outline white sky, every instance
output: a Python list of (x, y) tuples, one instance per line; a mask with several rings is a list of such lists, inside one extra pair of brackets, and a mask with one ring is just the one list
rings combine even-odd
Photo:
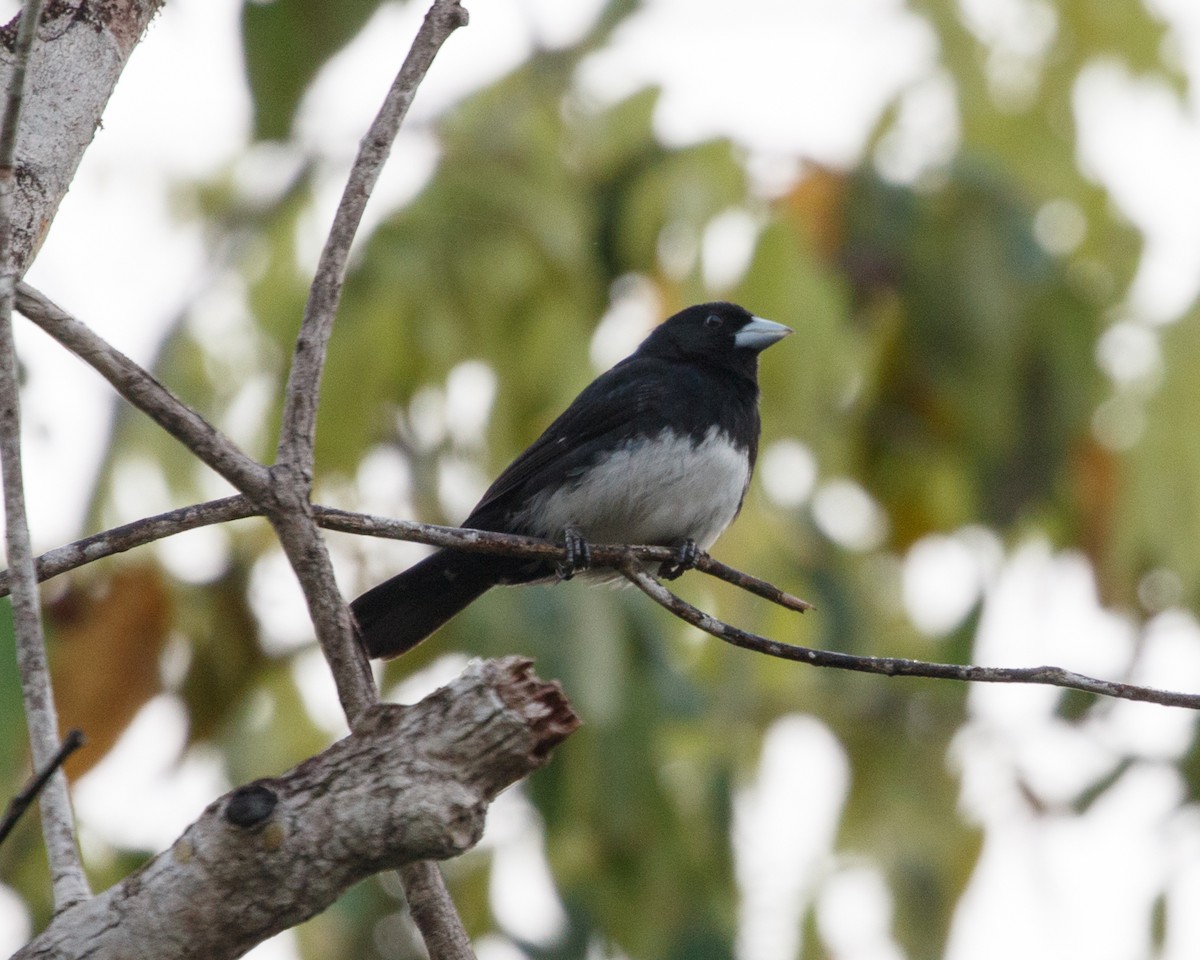
[[(948, 957), (973, 959), (1083, 956), (1100, 960), (1146, 956), (1147, 910), (1157, 888), (1169, 889), (1167, 958), (1200, 956), (1200, 927), (1193, 906), (1200, 891), (1200, 823), (1178, 807), (1181, 784), (1167, 762), (1147, 765), (1084, 816), (1032, 814), (1019, 786), (1064, 799), (1123, 751), (1168, 762), (1187, 744), (1192, 720), (1181, 711), (1119, 703), (1084, 731), (1055, 721), (1051, 690), (980, 687), (971, 693), (972, 718), (950, 760), (963, 778), (962, 811), (987, 829), (983, 859), (954, 923)], [(954, 134), (931, 31), (896, 0), (658, 0), (619, 29), (612, 47), (588, 61), (579, 80), (589, 95), (614, 99), (650, 82), (665, 88), (656, 127), (668, 143), (726, 133), (748, 147), (757, 169), (792, 171), (795, 156), (835, 165), (855, 163), (880, 107), (905, 88), (907, 139), (889, 148), (897, 170), (912, 169), (952, 149)], [(201, 236), (170, 215), (169, 186), (176, 178), (216, 173), (245, 147), (250, 108), (238, 73), (237, 0), (171, 0), (136, 53), (29, 279), (135, 358), (148, 361), (171, 316), (206, 286), (208, 266)], [(812, 902), (828, 946), (846, 960), (901, 956), (889, 935), (890, 895), (869, 858), (843, 863), (833, 855), (834, 831), (849, 771), (842, 749), (818, 718), (797, 716), (776, 723), (768, 736), (759, 780), (737, 800), (738, 870), (744, 896), (740, 950), (743, 957), (792, 956), (796, 918)], [(990, 600), (979, 643), (979, 659), (990, 663), (1052, 662), (1098, 673), (1119, 672), (1132, 655), (1134, 632), (1123, 620), (1099, 609), (1087, 563), (1033, 542), (1009, 556), (982, 530), (919, 543), (904, 566), (904, 600), (916, 624), (934, 635), (952, 629), (980, 593)], [(1148, 246), (1130, 309), (1137, 322), (1168, 322), (1194, 299), (1200, 280), (1200, 128), (1197, 108), (1109, 63), (1090, 68), (1076, 90), (1082, 168), (1108, 185), (1123, 213), (1147, 234)], [(88, 476), (103, 447), (108, 389), (36, 331), (18, 323), (19, 347), (28, 366), (26, 459), (35, 545), (50, 548), (76, 532)], [(422, 88), (368, 220), (418, 190), (437, 158), (426, 124), (436, 112), (520, 62), (535, 45), (568, 42), (585, 28), (600, 0), (494, 0), (470, 4), (472, 25), (452, 37)], [(84, 836), (166, 846), (224, 784), (214, 760), (195, 752), (176, 765), (178, 707), (166, 696), (148, 706), (122, 744), (76, 791)], [(328, 160), (326, 209), (312, 219), (314, 250), (358, 141), (424, 8), (413, 4), (382, 11), (361, 39), (326, 70), (298, 125), (298, 138)], [(789, 507), (812, 498), (850, 550), (871, 545), (870, 499), (841, 479), (822, 477), (804, 445), (787, 438), (764, 454), (764, 489)], [(514, 800), (493, 834), (501, 877), (529, 877), (544, 908), (534, 916), (498, 894), (493, 907), (510, 930), (552, 936), (556, 907), (540, 867), (540, 828), (531, 810)], [(1146, 681), (1200, 690), (1199, 631), (1192, 617), (1167, 612), (1143, 638)], [(1191, 0), (1151, 0), (1150, 5), (1178, 25), (1178, 54), (1193, 83), (1200, 86), (1200, 5)], [(804, 805), (822, 830), (769, 843), (753, 828), (790, 804)], [(963, 1), (989, 30), (1028, 21), (1032, 0)], [(0, 885), (0, 955), (22, 943), (28, 932), (23, 912)], [(297, 663), (297, 676), (314, 713), (328, 720), (328, 688), (316, 659)], [(281, 156), (262, 150), (243, 163), (239, 175), (271, 181)], [(287, 934), (254, 952), (258, 960), (294, 956)], [(134, 781), (146, 805), (133, 820), (120, 805)], [(800, 768), (824, 770), (825, 792), (793, 775)], [(512, 957), (499, 939), (481, 947), (481, 957)]]

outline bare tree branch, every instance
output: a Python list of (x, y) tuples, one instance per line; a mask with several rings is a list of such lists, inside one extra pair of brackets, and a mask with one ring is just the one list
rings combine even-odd
[[(682, 600), (639, 568), (630, 579), (654, 599), (681, 619), (731, 643), (770, 656), (818, 666), (880, 674), (980, 682), (1049, 684), (1112, 697), (1200, 710), (1200, 695), (1092, 678), (1056, 667), (1013, 668), (944, 664), (898, 658), (865, 657), (777, 642), (739, 629), (713, 618)], [(563, 560), (565, 551), (559, 545), (533, 538), (386, 518), (313, 504), (313, 515), (320, 527), (341, 532), (415, 542), (473, 552)], [(39, 578), (43, 580), (98, 559), (195, 527), (255, 515), (257, 511), (242, 497), (231, 497), (154, 516), (60, 547), (37, 559)], [(812, 606), (773, 585), (703, 555), (696, 568), (794, 611), (803, 612)], [(629, 561), (670, 562), (676, 551), (658, 546), (592, 544), (591, 552), (594, 565), (614, 567), (630, 578)], [(0, 597), (7, 592), (7, 573), (0, 573)]]
[[(323, 528), (349, 533), (410, 541), (474, 552), (536, 557), (557, 561), (564, 560), (565, 552), (561, 546), (537, 538), (442, 526), (357, 513), (314, 505), (316, 520)], [(791, 610), (802, 613), (812, 608), (811, 604), (782, 590), (773, 584), (738, 570), (702, 553), (695, 569)], [(639, 560), (651, 562), (673, 562), (678, 556), (674, 548), (648, 545), (589, 544), (592, 561), (595, 566), (619, 569), (631, 553)]]
[(437, 864), (427, 859), (404, 864), (398, 871), (413, 920), (421, 934), (431, 958), (453, 957), (474, 958), (473, 948)]
[(0, 844), (2, 844), (21, 817), (69, 756), (86, 743), (81, 730), (72, 729), (68, 733), (48, 766), (34, 773), (26, 785), (10, 802), (0, 823)]
[[(144, 411), (231, 482), (268, 517), (299, 580), (318, 637), (333, 674), (343, 708), (352, 726), (377, 699), (368, 661), (355, 639), (351, 616), (336, 586), (332, 564), (311, 513), (312, 450), (321, 373), (352, 241), (366, 203), (413, 96), (443, 41), (468, 18), (456, 0), (435, 1), (379, 114), (360, 149), (321, 260), (299, 334), (285, 398), (285, 413), (277, 466), (267, 469), (242, 453), (235, 445), (142, 369), (35, 291), (23, 289), (23, 312), (103, 374), (125, 398)], [(454, 940), (467, 941), (456, 914), (441, 917), (440, 927), (458, 926), (460, 934), (447, 940), (445, 958), (472, 956), (469, 949), (452, 949)], [(419, 915), (434, 916), (444, 908), (436, 897)]]
[(0, 457), (2, 465), (7, 553), (13, 577), (12, 611), (24, 705), (35, 767), (49, 771), (40, 807), (43, 831), (51, 870), (54, 900), (58, 911), (91, 895), (79, 854), (65, 776), (53, 761), (60, 751), (57, 713), (48, 669), (25, 500), (22, 463), (19, 371), (13, 338), (12, 317), (15, 283), (24, 266), (13, 242), (16, 143), (27, 72), (41, 13), (41, 0), (26, 0), (20, 17), (3, 119), (0, 123), (0, 363)]
[(281, 776), (259, 780), (215, 800), (169, 849), (107, 891), (58, 915), (47, 929), (13, 959), (106, 960), (151, 956), (158, 960), (221, 960), (240, 956), (253, 945), (318, 913), (365, 876), (419, 861), (457, 856), (477, 843), (489, 804), (502, 789), (546, 763), (552, 749), (579, 725), (558, 684), (541, 682), (532, 672), (530, 661), (515, 657), (474, 663), (455, 681), (413, 706), (378, 704), (370, 708), (351, 735)]
[(442, 45), (455, 30), (468, 23), (468, 12), (455, 0), (434, 0), (401, 68), (367, 134), (363, 138), (319, 261), (296, 344), (287, 386), (277, 462), (311, 477), (319, 393), (326, 351), (341, 294), (350, 248), (368, 201), (417, 90)]
[(1020, 668), (987, 667), (929, 662), (898, 658), (860, 656), (787, 644), (739, 629), (715, 618), (678, 597), (639, 567), (631, 556), (621, 569), (624, 575), (636, 586), (675, 616), (713, 636), (733, 645), (777, 658), (818, 666), (892, 676), (903, 676), (976, 682), (1042, 684), (1068, 688), (1110, 697), (1200, 710), (1200, 695), (1162, 690), (1124, 683), (1097, 679), (1051, 666)]
[[(42, 554), (35, 562), (39, 583), (108, 556), (114, 555), (198, 527), (264, 515), (242, 494), (172, 510), (86, 537)], [(564, 559), (563, 547), (536, 538), (474, 530), (364, 514), (315, 504), (311, 508), (317, 526), (339, 532), (408, 541), (475, 552), (546, 558), (556, 562)], [(792, 610), (803, 612), (811, 608), (811, 604), (768, 583), (702, 554), (696, 569)], [(590, 544), (595, 565), (619, 568), (631, 552), (638, 560), (668, 562), (674, 559), (677, 551), (662, 546)], [(0, 571), (0, 597), (9, 592), (8, 571)]]
[(343, 707), (352, 723), (377, 698), (368, 664), (355, 639), (349, 612), (336, 589), (332, 565), (312, 518), (309, 502), (312, 446), (319, 381), (351, 243), (363, 209), (408, 106), (433, 57), (448, 35), (466, 20), (466, 13), (455, 0), (436, 0), (359, 154), (322, 259), (298, 340), (285, 403), (285, 422), (279, 448), (285, 459), (271, 469), (257, 463), (150, 374), (36, 290), (23, 284), (18, 288), (18, 308), (45, 331), (100, 372), (129, 402), (141, 409), (252, 500), (270, 520), (303, 589), (318, 638), (333, 673)]
[(312, 518), (311, 505), (302, 491), (285, 486), (275, 488), (279, 506), (267, 514), (303, 592), (318, 642), (332, 672), (341, 705), (352, 728), (379, 697), (365, 652), (357, 639), (351, 613), (337, 585), (329, 553)]
[(342, 705), (351, 723), (377, 698), (365, 656), (354, 641), (350, 615), (336, 588), (328, 555), (312, 523), (307, 484), (293, 470), (267, 468), (245, 454), (231, 441), (144, 369), (37, 291), (23, 282), (17, 289), (18, 308), (46, 332), (97, 370), (133, 405), (144, 412), (241, 491), (271, 521), (302, 586), (321, 646), (329, 663)]
[(377, 697), (369, 665), (356, 637), (350, 613), (337, 588), (333, 567), (312, 515), (310, 502), (313, 448), (321, 377), (351, 247), (363, 212), (407, 110), (436, 53), (454, 30), (466, 23), (467, 13), (456, 0), (434, 0), (397, 76), (360, 147), (318, 264), (296, 343), (285, 396), (284, 414), (275, 467), (271, 468), (273, 500), (263, 504), (304, 593), (316, 634), (338, 682), (339, 694), (351, 725)]
[[(174, 510), (119, 526), (81, 539), (49, 551), (35, 559), (36, 579), (40, 583), (103, 558), (124, 552), (191, 529), (261, 515), (261, 511), (242, 495), (237, 495)], [(10, 593), (9, 571), (0, 571), (0, 597)]]
[(94, 368), (131, 404), (145, 413), (230, 483), (259, 503), (269, 500), (270, 488), (268, 470), (245, 454), (231, 441), (142, 367), (107, 342), (87, 326), (26, 283), (17, 286), (16, 306), (19, 311), (59, 343)]

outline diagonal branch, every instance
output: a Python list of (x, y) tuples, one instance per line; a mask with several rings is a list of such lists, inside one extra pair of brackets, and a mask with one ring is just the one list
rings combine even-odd
[[(35, 559), (36, 579), (40, 583), (103, 558), (121, 553), (195, 528), (261, 515), (259, 511), (241, 494), (192, 506), (181, 508), (119, 526), (75, 541), (49, 551)], [(11, 589), (9, 570), (0, 573), (0, 596), (7, 596)]]
[(976, 682), (1046, 684), (1110, 697), (1200, 710), (1200, 695), (1155, 689), (1126, 683), (1098, 679), (1052, 666), (1021, 668), (988, 667), (929, 662), (897, 658), (860, 656), (778, 642), (724, 623), (678, 597), (647, 573), (630, 557), (622, 567), (622, 574), (649, 597), (679, 618), (705, 632), (732, 645), (781, 659), (818, 666), (892, 676), (903, 676)]
[(296, 342), (286, 390), (276, 466), (271, 469), (274, 503), (266, 511), (301, 586), (320, 643), (337, 681), (341, 700), (352, 725), (377, 696), (366, 657), (355, 637), (350, 613), (337, 588), (331, 560), (312, 517), (310, 502), (316, 422), (321, 378), (347, 266), (350, 249), (366, 206), (409, 106), (435, 55), (452, 32), (467, 22), (467, 13), (456, 0), (434, 0), (382, 105), (360, 146), (319, 261)]
[(7, 554), (13, 571), (13, 621), (24, 705), (35, 768), (51, 770), (40, 805), (43, 830), (51, 872), (55, 906), (59, 911), (91, 895), (79, 854), (65, 776), (52, 765), (60, 749), (57, 712), (49, 675), (26, 509), (22, 463), (19, 373), (13, 338), (12, 317), (15, 283), (22, 266), (13, 242), (16, 140), (28, 66), (42, 9), (40, 0), (26, 0), (20, 18), (3, 120), (0, 124), (0, 363), (0, 455), (2, 465)]
[[(43, 554), (35, 560), (38, 582), (43, 582), (97, 560), (202, 526), (263, 515), (245, 496), (237, 495), (168, 511), (76, 540)], [(537, 538), (473, 530), (365, 514), (314, 504), (311, 508), (317, 526), (338, 532), (414, 542), (475, 552), (546, 558), (556, 562), (564, 560), (563, 547)], [(702, 553), (695, 569), (794, 611), (805, 612), (812, 604)], [(669, 562), (676, 558), (676, 550), (660, 546), (590, 544), (595, 564), (618, 568), (630, 554), (646, 562)], [(9, 592), (8, 571), (0, 571), (0, 597)]]
[(150, 373), (34, 288), (22, 282), (17, 288), (16, 304), (18, 310), (64, 347), (93, 367), (131, 404), (144, 412), (209, 466), (244, 493), (261, 504), (267, 497), (269, 489), (267, 469), (239, 449), (233, 442), (162, 384)]
[(296, 344), (286, 392), (277, 461), (311, 477), (320, 386), (327, 347), (339, 303), (351, 246), (367, 203), (416, 92), (442, 45), (454, 31), (468, 22), (468, 12), (455, 0), (434, 0), (402, 66), (368, 132), (362, 140), (317, 267)]
[(349, 613), (334, 582), (328, 554), (311, 524), (306, 484), (295, 482), (294, 473), (266, 468), (248, 455), (140, 366), (30, 286), (22, 283), (18, 289), (18, 306), (25, 315), (104, 376), (122, 396), (182, 442), (193, 453), (236, 486), (273, 524), (304, 591), (321, 646), (331, 669), (342, 705), (352, 723), (376, 698), (367, 662), (354, 643)]
[(316, 421), (321, 378), (351, 247), (363, 213), (407, 110), (434, 57), (450, 34), (467, 22), (467, 13), (456, 0), (434, 0), (414, 41), (357, 154), (318, 264), (297, 338), (286, 390), (276, 465), (271, 468), (272, 498), (265, 511), (301, 586), (319, 642), (335, 674), (343, 706), (352, 725), (378, 697), (364, 652), (357, 642), (349, 610), (339, 594), (331, 560), (314, 521), (310, 502)]
[[(541, 557), (558, 562), (564, 560), (565, 552), (562, 546), (538, 538), (443, 526), (363, 514), (322, 506), (314, 506), (316, 520), (322, 527), (342, 532), (416, 542), (466, 551), (529, 557)], [(771, 583), (738, 570), (702, 553), (695, 569), (791, 610), (802, 613), (812, 608), (811, 604), (782, 590)], [(667, 563), (677, 559), (677, 550), (668, 547), (644, 545), (589, 544), (593, 565), (619, 569), (630, 554), (643, 561)]]

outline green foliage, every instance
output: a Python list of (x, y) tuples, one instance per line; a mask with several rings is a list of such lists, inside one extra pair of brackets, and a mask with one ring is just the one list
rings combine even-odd
[[(850, 478), (871, 495), (888, 520), (878, 546), (857, 552), (832, 541), (816, 524), (810, 504), (776, 506), (756, 487), (718, 554), (818, 604), (802, 621), (736, 591), (685, 577), (679, 591), (723, 618), (771, 636), (849, 652), (969, 660), (980, 611), (943, 639), (920, 636), (897, 602), (897, 558), (924, 535), (984, 524), (1008, 545), (1032, 530), (1085, 552), (1098, 568), (1105, 597), (1129, 601), (1146, 571), (1169, 569), (1193, 602), (1200, 593), (1200, 443), (1190, 421), (1200, 402), (1200, 316), (1193, 314), (1162, 335), (1163, 381), (1126, 391), (1101, 375), (1094, 351), (1137, 270), (1141, 239), (1078, 167), (1070, 96), (1081, 70), (1102, 56), (1182, 82), (1159, 58), (1165, 31), (1136, 0), (1054, 4), (1054, 28), (1018, 97), (990, 72), (991, 41), (975, 36), (953, 0), (911, 0), (938, 35), (941, 66), (954, 85), (962, 141), (954, 160), (912, 185), (886, 181), (868, 158), (854, 171), (811, 170), (784, 196), (766, 199), (754, 193), (738, 150), (724, 140), (668, 149), (652, 133), (658, 93), (648, 89), (609, 107), (582, 104), (571, 88), (576, 67), (633, 5), (612, 4), (591, 35), (569, 50), (541, 53), (440, 119), (438, 169), (413, 201), (387, 215), (356, 252), (329, 354), (318, 429), (318, 485), (355, 501), (354, 477), (365, 454), (383, 445), (404, 455), (420, 519), (452, 522), (436, 484), (446, 462), (465, 461), (489, 477), (532, 439), (593, 375), (587, 346), (618, 285), (635, 276), (655, 293), (665, 314), (687, 303), (723, 295), (797, 328), (798, 335), (763, 357), (764, 441), (799, 439), (815, 456), (821, 479)], [(964, 687), (811, 671), (698, 640), (636, 594), (572, 585), (492, 592), (431, 641), (386, 670), (390, 683), (450, 652), (535, 655), (541, 675), (560, 679), (586, 724), (524, 788), (544, 821), (547, 855), (569, 927), (556, 946), (524, 945), (531, 957), (579, 958), (598, 946), (634, 957), (732, 957), (739, 907), (731, 827), (737, 795), (757, 777), (762, 735), (778, 718), (799, 712), (815, 716), (836, 736), (851, 772), (835, 853), (878, 865), (895, 896), (894, 936), (910, 957), (937, 957), (982, 845), (980, 831), (954, 817), (960, 786), (945, 757), (968, 712)], [(283, 378), (310, 279), (296, 264), (296, 234), (311, 208), (314, 172), (306, 169), (279, 199), (251, 204), (224, 183), (192, 185), (213, 240), (231, 250), (228, 270), (249, 305), (236, 354), (184, 317), (164, 345), (156, 373), (219, 424), (231, 416), (248, 383), (266, 384), (270, 400), (251, 452), (270, 458)], [(272, 540), (262, 523), (231, 527), (230, 569), (212, 585), (176, 587), (176, 627), (190, 639), (191, 662), (178, 690), (189, 710), (192, 740), (217, 744), (235, 782), (269, 774), (318, 749), (323, 736), (306, 712), (287, 658), (264, 654), (246, 591)], [(246, 4), (242, 25), (258, 138), (284, 138), (310, 80), (375, 11), (375, 0)], [(483, 446), (449, 436), (415, 440), (416, 400), (467, 359), (485, 362), (499, 384)], [(376, 922), (400, 931), (394, 899), (369, 883), (299, 931), (305, 957), (377, 956)], [(94, 523), (103, 523), (121, 463), (152, 461), (180, 502), (208, 495), (199, 470), (142, 418), (121, 414), (95, 500)], [(663, 237), (698, 238), (719, 213), (746, 209), (760, 226), (747, 270), (731, 291), (706, 289), (698, 257), (664, 264)], [(475, 853), (449, 872), (473, 935), (496, 930), (487, 900), (488, 855)], [(1142, 412), (1145, 430), (1127, 450), (1104, 447), (1091, 428), (1096, 407), (1116, 394)], [(1069, 203), (1087, 225), (1078, 247), (1048, 253), (1033, 226), (1050, 201)], [(821, 935), (805, 903), (804, 955), (822, 955)], [(1063, 722), (1086, 723), (1093, 699), (1064, 700)], [(0, 735), (0, 780), (15, 783), (16, 752)], [(1081, 811), (1120, 778), (1125, 766), (1076, 800)], [(1195, 746), (1182, 770), (1193, 796), (1200, 778)], [(881, 116), (873, 147), (893, 131), (895, 108)], [(39, 872), (23, 847), (21, 875)]]
[[(15, 672), (0, 673), (0, 748), (0, 782), (10, 789), (3, 791), (10, 795), (19, 789), (19, 774), (24, 758), (24, 741), (21, 733), (24, 727), (24, 719), (19, 678)], [(11, 601), (6, 598), (0, 609), (0, 654), (6, 663), (16, 663), (15, 637), (13, 627)]]
[(293, 116), (308, 85), (326, 61), (354, 37), (381, 4), (381, 0), (340, 0), (336, 4), (319, 0), (270, 0), (266, 2), (246, 2), (242, 10), (242, 31), (245, 66), (255, 108), (255, 136), (261, 139), (284, 139), (290, 133)]
[(1142, 435), (1119, 464), (1114, 517), (1108, 518), (1112, 532), (1110, 552), (1103, 558), (1114, 592), (1127, 597), (1135, 591), (1138, 577), (1157, 569), (1165, 569), (1178, 577), (1183, 589), (1183, 602), (1190, 605), (1200, 600), (1200, 541), (1190, 534), (1200, 528), (1200, 444), (1193, 426), (1195, 412), (1200, 406), (1200, 313), (1193, 311), (1164, 333), (1161, 343), (1164, 365), (1161, 385), (1147, 397), (1145, 387), (1124, 399), (1131, 416), (1144, 425)]
[(1049, 507), (1062, 507), (1076, 439), (1084, 435), (1098, 395), (1100, 374), (1090, 356), (1101, 319), (1058, 263), (1041, 249), (1032, 234), (1032, 211), (1017, 199), (1009, 182), (981, 166), (952, 168), (943, 187), (927, 200), (863, 174), (851, 184), (847, 198), (849, 220), (844, 254), (880, 351), (872, 374), (873, 394), (862, 407), (860, 473), (886, 507), (901, 548), (927, 533), (981, 521), (1002, 528)]

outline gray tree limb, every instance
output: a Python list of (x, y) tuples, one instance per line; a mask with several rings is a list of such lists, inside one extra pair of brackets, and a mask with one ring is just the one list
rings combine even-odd
[[(435, 0), (357, 156), (320, 260), (298, 336), (287, 386), (277, 465), (268, 468), (248, 457), (216, 429), (148, 373), (49, 300), (24, 287), (21, 292), (23, 312), (106, 377), (122, 396), (144, 411), (240, 490), (271, 523), (302, 588), (315, 630), (337, 686), (339, 698), (352, 727), (379, 697), (365, 655), (356, 641), (351, 615), (337, 588), (333, 568), (311, 509), (312, 455), (321, 374), (352, 243), (365, 206), (412, 99), (442, 44), (454, 30), (467, 22), (467, 14), (457, 0)], [(457, 928), (456, 936), (434, 938), (447, 949), (442, 952), (422, 929), (435, 960), (472, 957), (469, 945), (443, 888), (417, 917), (438, 917), (441, 929)], [(427, 874), (421, 890), (437, 889)]]
[(42, 9), (41, 0), (26, 0), (19, 18), (5, 85), (5, 106), (0, 128), (0, 461), (2, 465), (6, 549), (13, 576), (12, 612), (18, 670), (35, 767), (49, 771), (44, 783), (40, 809), (56, 908), (61, 909), (90, 895), (77, 844), (66, 778), (53, 760), (61, 751), (57, 714), (46, 654), (24, 491), (18, 363), (13, 339), (12, 316), (15, 283), (25, 264), (15, 242), (16, 144), (29, 70)]
[[(24, 305), (54, 336), (105, 375), (121, 394), (152, 417), (228, 480), (272, 523), (300, 583), (351, 725), (366, 715), (378, 698), (367, 662), (354, 641), (352, 620), (333, 579), (333, 570), (309, 503), (315, 418), (325, 351), (340, 295), (349, 250), (363, 210), (404, 115), (442, 42), (468, 18), (457, 0), (435, 0), (375, 123), (363, 142), (322, 257), (299, 334), (285, 399), (285, 421), (279, 444), (279, 463), (271, 469), (254, 461), (150, 375), (45, 298)], [(33, 76), (32, 85), (43, 94), (27, 117), (21, 116), (19, 177), (8, 177), (22, 189), (8, 233), (0, 308), (6, 332), (10, 327), (14, 284), (38, 246), (97, 126), (115, 80), (161, 0), (50, 0), (46, 32), (54, 38), (48, 74)], [(434, 918), (444, 934), (421, 927), (434, 958), (468, 958), (472, 953), (435, 868), (405, 874), (429, 900), (415, 915)], [(78, 858), (64, 783), (57, 777), (63, 807), (53, 819), (65, 826), (63, 838), (46, 831), (53, 864), (60, 846), (78, 882), (55, 898), (59, 906), (89, 895)], [(12, 574), (18, 606), (34, 593), (33, 558), (18, 545)], [(48, 678), (41, 695), (26, 699), (38, 718), (57, 724)], [(13, 435), (19, 439), (15, 372), (8, 378), (14, 402), (0, 401), (0, 412), (12, 411)], [(32, 605), (32, 622), (43, 669), (45, 659), (37, 607)], [(17, 110), (10, 110), (9, 144), (17, 143)], [(5, 467), (17, 466), (15, 489), (21, 494), (18, 460), (9, 454)], [(36, 25), (39, 2), (29, 2), (34, 14), (29, 22)], [(22, 83), (8, 83), (19, 101)], [(11, 45), (12, 28), (0, 40)], [(58, 739), (52, 725), (46, 743)]]
[[(38, 33), (41, 42), (37, 57), (30, 63), (27, 88), (17, 132), (16, 177), (12, 227), (12, 251), (17, 276), (21, 276), (37, 251), (73, 178), (87, 146), (91, 143), (116, 83), (128, 59), (164, 0), (53, 0), (47, 3)], [(16, 21), (0, 29), (0, 88), (7, 89), (13, 68)]]
[(270, 482), (267, 469), (245, 453), (200, 414), (185, 403), (148, 371), (98, 335), (88, 326), (29, 285), (20, 282), (16, 290), (16, 308), (62, 346), (91, 366), (128, 402), (145, 413), (207, 465), (260, 505), (270, 496)]
[(414, 706), (372, 705), (349, 736), (284, 774), (248, 784), (214, 801), (172, 846), (116, 886), (57, 915), (49, 927), (14, 956), (14, 960), (222, 960), (239, 956), (257, 943), (320, 912), (360, 879), (381, 871), (460, 855), (479, 841), (489, 803), (502, 789), (546, 763), (552, 749), (580, 723), (556, 683), (539, 681), (524, 658), (473, 662), (459, 678)]

